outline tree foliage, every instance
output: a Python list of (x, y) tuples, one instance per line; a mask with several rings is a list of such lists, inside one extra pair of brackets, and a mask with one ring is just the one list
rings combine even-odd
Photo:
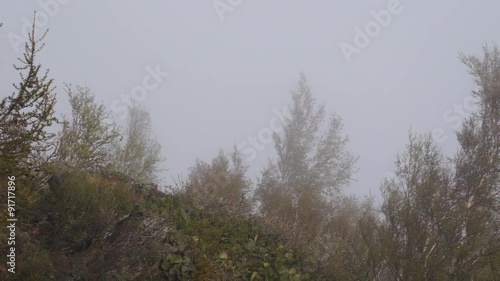
[(240, 153), (235, 147), (229, 157), (221, 149), (211, 163), (207, 163), (198, 159), (195, 165), (190, 168), (186, 188), (186, 190), (193, 200), (203, 206), (209, 206), (215, 203), (220, 202), (229, 207), (238, 208), (243, 213), (250, 211), (250, 207), (248, 197), (248, 193), (252, 183), (247, 179), (246, 174), (247, 168), (243, 163)]
[(93, 94), (88, 87), (66, 85), (66, 91), (68, 95), (72, 111), (71, 121), (64, 117), (62, 132), (59, 135), (59, 145), (58, 154), (61, 161), (71, 166), (75, 166), (85, 169), (94, 169), (105, 166), (110, 162), (112, 145), (120, 136), (118, 128), (114, 124), (108, 125), (103, 121), (108, 118), (110, 114), (107, 110), (104, 105), (97, 103)]
[(114, 146), (114, 152), (113, 169), (117, 171), (128, 175), (140, 182), (154, 182), (158, 180), (161, 169), (159, 166), (164, 159), (161, 155), (161, 146), (157, 140), (153, 137), (153, 133), (151, 125), (151, 119), (148, 111), (134, 102), (129, 108), (127, 122), (127, 126), (125, 130), (123, 139), (115, 141)]
[(454, 210), (449, 199), (451, 183), (451, 175), (445, 164), (443, 155), (429, 135), (419, 136), (410, 134), (406, 152), (396, 158), (396, 177), (386, 180), (382, 187), (384, 202), (381, 209), (385, 219), (380, 231), (388, 269), (393, 280), (442, 280), (447, 274), (447, 269), (443, 264), (449, 264), (455, 233), (453, 222)]
[[(493, 279), (500, 279), (500, 273), (498, 267), (498, 258), (500, 254), (500, 227), (499, 222), (500, 196), (500, 51), (496, 45), (490, 49), (486, 44), (483, 48), (483, 58), (462, 55), (461, 60), (468, 68), (478, 88), (473, 94), (476, 98), (478, 106), (478, 111), (473, 113), (464, 123), (462, 129), (457, 133), (460, 149), (454, 159), (456, 170), (455, 179), (454, 202), (460, 212), (458, 219), (460, 226), (459, 254), (456, 258), (456, 275), (476, 277), (479, 271)], [(491, 268), (485, 272), (484, 267)]]
[(44, 46), (43, 40), (46, 34), (45, 32), (40, 38), (36, 37), (34, 23), (28, 36), (23, 57), (19, 59), (21, 65), (13, 67), (20, 72), (21, 81), (15, 87), (15, 92), (0, 101), (0, 169), (8, 174), (29, 176), (32, 171), (47, 161), (54, 147), (53, 142), (55, 135), (47, 131), (50, 126), (58, 120), (54, 117), (54, 105), (56, 100), (53, 85), (53, 80), (48, 78), (48, 70), (42, 75), (41, 65), (36, 63), (36, 56)]
[(297, 86), (292, 93), (292, 102), (289, 107), (290, 115), (285, 121), (283, 134), (274, 133), (275, 148), (277, 153), (277, 159), (269, 163), (268, 167), (264, 170), (256, 191), (256, 198), (261, 205), (261, 211), (268, 215), (275, 215), (285, 218), (295, 218), (312, 225), (319, 225), (327, 207), (343, 187), (351, 181), (356, 158), (345, 148), (349, 138), (341, 136), (342, 119), (334, 113), (326, 123), (324, 105), (317, 106), (305, 76), (302, 72)]
[(462, 61), (467, 65), (479, 89), (472, 94), (477, 98), (479, 110), (466, 119), (457, 135), (460, 149), (450, 162), (453, 168), (448, 168), (442, 155), (429, 136), (421, 137), (410, 136), (410, 142), (405, 153), (397, 158), (396, 178), (385, 182), (382, 188), (384, 199), (382, 209), (384, 220), (379, 230), (388, 272), (393, 280), (495, 280), (499, 278), (500, 236), (499, 220), (500, 124), (500, 53), (497, 46), (491, 49), (485, 46), (483, 59), (462, 55)]

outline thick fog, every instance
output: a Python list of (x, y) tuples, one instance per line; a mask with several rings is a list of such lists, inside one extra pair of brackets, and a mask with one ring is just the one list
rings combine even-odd
[(254, 178), (273, 154), (273, 144), (269, 136), (270, 130), (278, 129), (285, 108), (290, 102), (290, 90), (294, 88), (301, 71), (305, 72), (317, 101), (326, 104), (327, 113), (336, 113), (342, 117), (344, 124), (343, 132), (350, 137), (349, 149), (359, 157), (356, 181), (345, 191), (360, 195), (379, 194), (379, 186), (383, 178), (393, 170), (396, 153), (403, 151), (410, 129), (418, 133), (432, 132), (435, 139), (450, 157), (456, 146), (454, 131), (459, 128), (461, 118), (474, 109), (470, 94), (475, 86), (466, 68), (458, 58), (459, 53), (480, 55), (483, 43), (498, 42), (500, 1), (412, 1), (408, 0), (344, 1), (246, 1), (238, 0), (196, 1), (121, 1), (40, 0), (36, 1), (3, 1), (0, 5), (0, 90), (2, 98), (15, 90), (10, 83), (19, 81), (18, 73), (11, 66), (23, 52), (23, 46), (35, 9), (39, 35), (49, 29), (39, 61), (56, 83), (58, 96), (57, 115), (69, 114), (69, 106), (63, 83), (87, 85), (113, 113), (115, 123), (124, 124), (127, 103), (133, 98), (149, 109), (154, 127), (166, 158), (164, 178), (167, 184), (181, 174), (185, 175), (197, 158), (210, 162), (220, 148), (230, 152), (234, 144), (239, 147), (250, 168), (249, 175)]

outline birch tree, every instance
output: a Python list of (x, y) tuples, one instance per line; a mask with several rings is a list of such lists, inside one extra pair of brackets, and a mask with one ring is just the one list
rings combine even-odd
[(410, 133), (409, 143), (405, 152), (397, 156), (395, 178), (387, 179), (381, 187), (384, 200), (381, 209), (384, 219), (383, 223), (379, 230), (384, 251), (384, 258), (391, 280), (443, 280), (448, 274), (445, 264), (450, 264), (453, 249), (456, 238), (456, 229), (453, 218), (457, 215), (450, 200), (451, 174), (444, 157), (429, 135), (420, 136)]
[(431, 141), (429, 136), (422, 138), (411, 137), (406, 153), (398, 157), (396, 179), (385, 182), (382, 188), (384, 199), (382, 207), (384, 218), (380, 232), (383, 239), (387, 270), (394, 280), (495, 280), (500, 278), (500, 235), (499, 206), (500, 184), (500, 53), (497, 46), (491, 48), (484, 46), (484, 58), (462, 55), (461, 60), (467, 67), (478, 87), (473, 93), (476, 98), (478, 109), (465, 120), (457, 136), (460, 147), (457, 153), (450, 161), (452, 167), (448, 168), (443, 161), (443, 157)]
[(269, 215), (275, 215), (292, 219), (297, 219), (310, 226), (315, 225), (320, 225), (326, 210), (339, 191), (351, 181), (354, 170), (354, 165), (357, 159), (346, 149), (348, 138), (342, 135), (342, 119), (333, 113), (327, 121), (324, 105), (317, 106), (310, 87), (304, 74), (301, 72), (297, 86), (292, 92), (292, 101), (289, 107), (290, 116), (285, 119), (284, 130), (283, 134), (274, 133), (273, 137), (277, 154), (277, 159), (269, 163), (268, 167), (264, 170), (256, 191), (256, 198), (260, 204), (262, 213)]
[(59, 136), (59, 142), (58, 155), (60, 160), (68, 165), (86, 169), (94, 169), (107, 166), (111, 159), (112, 154), (111, 151), (113, 143), (120, 138), (119, 130), (115, 124), (108, 125), (104, 121), (111, 115), (103, 104), (96, 103), (94, 95), (88, 87), (66, 85), (66, 91), (68, 95), (72, 111), (71, 116), (71, 120), (65, 117), (63, 121), (63, 128)]
[(459, 218), (460, 228), (460, 239), (458, 245), (460, 253), (456, 258), (453, 269), (459, 276), (470, 276), (486, 264), (490, 265), (490, 278), (500, 278), (498, 259), (500, 247), (500, 229), (499, 225), (500, 197), (500, 68), (500, 51), (496, 45), (490, 49), (486, 44), (483, 48), (483, 58), (467, 55), (461, 55), (462, 62), (469, 68), (469, 72), (477, 85), (477, 89), (472, 93), (476, 99), (479, 111), (473, 113), (464, 123), (462, 129), (456, 134), (461, 148), (454, 159), (456, 168), (454, 201), (461, 214)]
[(156, 182), (159, 178), (159, 174), (162, 170), (160, 166), (164, 159), (161, 154), (161, 146), (153, 135), (151, 119), (149, 113), (145, 108), (134, 102), (129, 108), (128, 112), (127, 123), (123, 136), (123, 140), (117, 140), (114, 145), (114, 154), (113, 169), (124, 174), (128, 175), (139, 182)]
[(248, 193), (251, 186), (251, 182), (246, 176), (246, 172), (248, 167), (244, 165), (239, 151), (235, 148), (229, 156), (221, 150), (215, 158), (209, 163), (199, 160), (197, 160), (195, 165), (189, 169), (189, 173), (186, 188), (187, 193), (193, 201), (200, 205), (209, 207), (214, 205), (220, 203), (232, 209), (238, 209), (240, 213), (246, 213), (250, 211), (250, 202), (248, 199)]

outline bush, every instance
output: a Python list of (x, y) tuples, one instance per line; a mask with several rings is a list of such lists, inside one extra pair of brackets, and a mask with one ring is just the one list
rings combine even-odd
[(168, 235), (168, 243), (173, 245), (172, 251), (165, 255), (160, 266), (170, 280), (310, 280), (310, 276), (305, 270), (298, 253), (287, 247), (284, 242), (261, 227), (259, 221), (239, 214), (226, 212), (222, 204), (219, 211), (210, 210), (194, 207), (182, 193), (168, 196), (161, 201), (159, 211), (168, 217), (170, 224), (174, 229)]
[(50, 229), (47, 230), (50, 232), (51, 245), (55, 248), (65, 248), (71, 251), (77, 251), (88, 247), (94, 238), (105, 230), (122, 216), (129, 214), (139, 199), (127, 184), (123, 182), (110, 181), (89, 172), (73, 172), (73, 173), (60, 176), (61, 181), (56, 183), (56, 186), (52, 187), (53, 191), (46, 202), (50, 207), (49, 212)]

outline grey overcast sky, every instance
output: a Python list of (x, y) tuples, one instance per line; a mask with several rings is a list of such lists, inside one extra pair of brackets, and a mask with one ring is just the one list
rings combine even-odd
[(45, 48), (38, 58), (56, 82), (58, 97), (57, 114), (69, 113), (69, 105), (63, 89), (63, 83), (86, 84), (114, 114), (116, 122), (123, 123), (123, 108), (132, 96), (150, 110), (154, 128), (166, 159), (167, 181), (181, 173), (185, 176), (197, 157), (209, 162), (220, 148), (229, 151), (235, 143), (244, 149), (251, 177), (256, 176), (273, 153), (273, 146), (265, 133), (276, 126), (280, 113), (290, 101), (290, 90), (294, 88), (300, 71), (305, 71), (317, 102), (324, 102), (329, 113), (335, 112), (344, 119), (344, 133), (350, 137), (349, 149), (360, 157), (355, 182), (345, 191), (360, 195), (379, 194), (379, 186), (385, 175), (393, 170), (396, 153), (403, 151), (410, 127), (417, 133), (433, 132), (445, 153), (451, 156), (456, 148), (454, 132), (461, 117), (471, 111), (470, 94), (475, 86), (458, 56), (459, 52), (480, 55), (483, 43), (500, 43), (500, 1), (419, 1), (415, 0), (323, 1), (284, 0), (268, 1), (223, 0), (217, 1), (127, 1), (39, 0), (35, 1), (1, 1), (0, 6), (0, 22), (5, 23), (0, 30), (0, 93), (4, 96), (13, 92), (12, 83), (19, 81), (18, 74), (11, 66), (22, 53), (22, 43), (34, 10), (38, 11), (37, 21), (41, 31), (49, 28)]

